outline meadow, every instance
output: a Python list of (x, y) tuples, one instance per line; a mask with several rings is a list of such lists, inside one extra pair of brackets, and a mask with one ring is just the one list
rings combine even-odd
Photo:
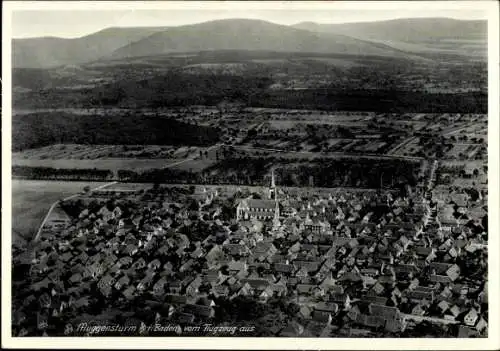
[(163, 168), (170, 164), (179, 161), (174, 159), (145, 159), (123, 158), (98, 159), (92, 160), (62, 159), (27, 159), (13, 158), (12, 164), (18, 166), (41, 167), (49, 167), (57, 169), (90, 169), (109, 170), (115, 172), (121, 169), (125, 169), (129, 170), (138, 171), (157, 168)]
[(52, 204), (57, 201), (69, 196), (83, 191), (84, 187), (89, 186), (93, 188), (103, 184), (98, 182), (72, 182), (50, 181), (22, 180), (12, 179), (12, 231), (13, 239), (17, 236), (30, 240), (33, 237)]

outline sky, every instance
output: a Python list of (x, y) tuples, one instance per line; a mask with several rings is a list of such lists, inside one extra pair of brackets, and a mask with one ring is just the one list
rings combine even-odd
[(244, 9), (240, 8), (223, 10), (205, 9), (182, 9), (160, 10), (142, 9), (128, 10), (124, 9), (114, 10), (39, 10), (15, 10), (12, 14), (12, 37), (17, 38), (52, 36), (67, 38), (74, 38), (84, 36), (109, 27), (176, 26), (203, 22), (220, 19), (235, 18), (261, 19), (280, 24), (289, 25), (305, 21), (311, 21), (321, 23), (339, 23), (376, 21), (400, 18), (425, 17), (445, 17), (459, 19), (486, 19), (487, 15), (483, 10), (438, 9), (420, 8), (411, 9), (375, 10), (327, 9), (316, 10), (310, 9)]

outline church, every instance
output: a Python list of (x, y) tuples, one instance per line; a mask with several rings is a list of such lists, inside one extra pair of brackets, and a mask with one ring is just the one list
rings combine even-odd
[(260, 220), (269, 220), (273, 219), (278, 220), (280, 215), (280, 210), (277, 196), (277, 192), (274, 173), (272, 169), (271, 182), (268, 192), (268, 199), (257, 199), (247, 198), (239, 200), (236, 210), (236, 214), (237, 220), (248, 220), (253, 218)]

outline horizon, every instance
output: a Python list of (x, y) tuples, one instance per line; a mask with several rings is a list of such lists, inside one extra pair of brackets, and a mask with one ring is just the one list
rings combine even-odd
[[(62, 12), (74, 15), (74, 11), (30, 11), (14, 11), (12, 19), (12, 39), (58, 38), (63, 39), (77, 39), (111, 28), (178, 27), (216, 21), (229, 20), (259, 20), (285, 26), (291, 26), (301, 23), (313, 23), (324, 25), (382, 22), (388, 21), (410, 19), (446, 19), (464, 21), (486, 20), (486, 12), (478, 10), (464, 14), (463, 11), (432, 11), (432, 14), (412, 11), (405, 17), (401, 11), (379, 11), (375, 10), (363, 11), (344, 10), (326, 14), (316, 11), (305, 11), (310, 13), (304, 15), (304, 11), (299, 12), (300, 18), (296, 16), (298, 11), (294, 10), (279, 11), (279, 17), (273, 10), (257, 11), (249, 11), (245, 16), (218, 17), (221, 11), (215, 13), (211, 10), (202, 10), (202, 16), (197, 16), (197, 19), (184, 19), (182, 15), (192, 14), (194, 11), (184, 10), (168, 11), (172, 19), (167, 19), (162, 16), (167, 11), (151, 11), (147, 10), (129, 11), (80, 11), (78, 19), (73, 18), (73, 16), (62, 16)], [(394, 12), (401, 13), (398, 17)], [(289, 15), (283, 15), (286, 11)], [(40, 17), (41, 12), (45, 14)], [(66, 23), (70, 20), (72, 24)]]

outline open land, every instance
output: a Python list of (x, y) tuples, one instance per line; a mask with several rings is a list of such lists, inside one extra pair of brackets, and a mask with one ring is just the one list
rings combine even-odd
[(51, 181), (29, 180), (20, 180), (12, 179), (12, 222), (13, 232), (18, 234), (24, 239), (30, 240), (34, 235), (50, 207), (54, 202), (83, 191), (86, 186), (95, 187), (101, 184), (94, 182), (65, 182)]

